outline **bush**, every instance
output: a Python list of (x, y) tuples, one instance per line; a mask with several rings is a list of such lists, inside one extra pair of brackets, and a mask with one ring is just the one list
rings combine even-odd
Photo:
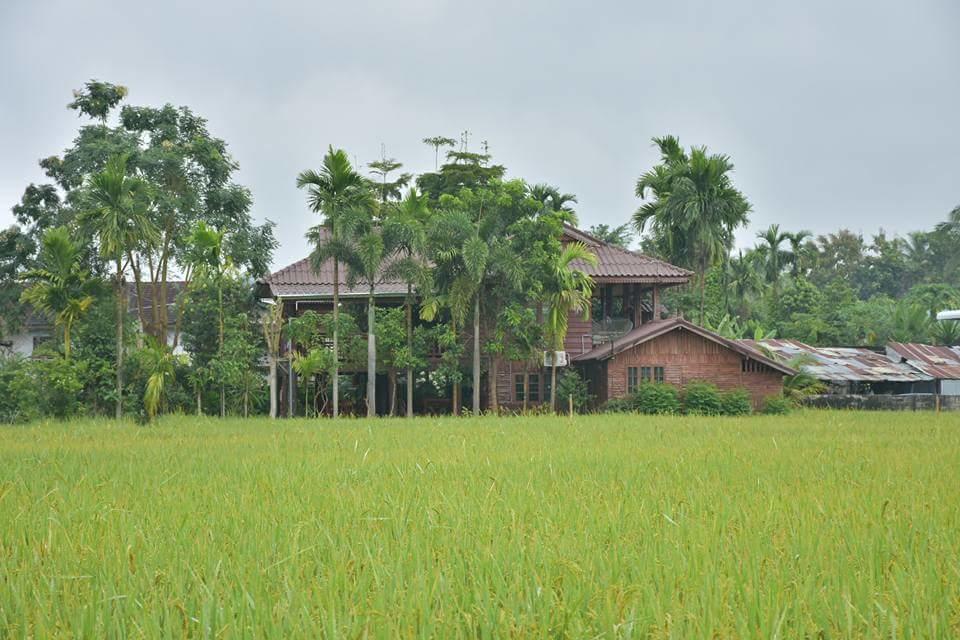
[(734, 416), (750, 415), (753, 410), (751, 397), (748, 391), (742, 388), (738, 388), (722, 394), (721, 399), (721, 410), (723, 415)]
[(681, 408), (679, 394), (676, 388), (672, 385), (661, 383), (645, 383), (640, 385), (631, 397), (634, 409), (646, 414), (674, 414), (679, 413)]
[(574, 409), (578, 412), (584, 412), (588, 407), (591, 397), (588, 391), (587, 382), (574, 370), (566, 370), (559, 377), (557, 383), (557, 410), (561, 412), (566, 412), (568, 407), (568, 397), (573, 396)]
[(781, 395), (768, 396), (764, 401), (763, 410), (763, 414), (774, 415), (784, 415), (789, 413), (793, 410), (793, 405), (789, 399)]
[(630, 397), (624, 397), (620, 398), (614, 398), (605, 402), (601, 409), (605, 413), (626, 413), (634, 411)]
[(721, 415), (723, 411), (721, 395), (718, 389), (715, 385), (705, 382), (694, 381), (687, 385), (684, 391), (684, 412), (691, 415)]

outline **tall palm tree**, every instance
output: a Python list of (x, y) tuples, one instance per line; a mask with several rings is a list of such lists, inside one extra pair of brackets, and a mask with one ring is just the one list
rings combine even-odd
[(767, 229), (755, 235), (761, 242), (758, 249), (763, 257), (765, 278), (767, 282), (772, 286), (775, 294), (779, 292), (779, 281), (784, 267), (790, 260), (792, 256), (789, 252), (781, 248), (783, 244), (789, 241), (791, 236), (788, 232), (781, 232), (779, 224), (771, 224)]
[(39, 312), (52, 316), (56, 325), (63, 328), (64, 359), (69, 360), (71, 353), (71, 329), (93, 303), (97, 285), (90, 273), (81, 263), (81, 248), (71, 240), (67, 227), (56, 227), (45, 232), (38, 257), (38, 266), (24, 274), (24, 279), (29, 285), (21, 295), (22, 301), (31, 305)]
[[(366, 179), (353, 168), (345, 151), (341, 149), (334, 150), (331, 145), (323, 159), (320, 171), (307, 170), (300, 173), (297, 179), (297, 188), (308, 188), (308, 203), (312, 211), (324, 215), (320, 227), (312, 229), (307, 238), (318, 248), (320, 242), (325, 239), (332, 244), (331, 248), (338, 246), (339, 237), (338, 220), (347, 211), (369, 197)], [(339, 414), (339, 348), (338, 344), (339, 306), (339, 258), (333, 255), (333, 354), (335, 362), (332, 373), (332, 412), (335, 419)], [(314, 260), (315, 269), (320, 265)], [(326, 234), (320, 232), (322, 227)]]
[(336, 249), (341, 258), (346, 261), (348, 268), (348, 282), (353, 285), (362, 280), (368, 287), (367, 298), (367, 417), (376, 417), (376, 377), (377, 355), (375, 326), (376, 310), (375, 288), (386, 277), (386, 268), (394, 253), (394, 248), (386, 243), (392, 238), (385, 235), (379, 220), (377, 202), (368, 199), (366, 206), (354, 207), (342, 215), (339, 222), (342, 231), (341, 238), (342, 242)]
[(790, 259), (792, 276), (795, 278), (799, 276), (803, 270), (804, 260), (810, 253), (810, 245), (808, 241), (813, 240), (813, 233), (808, 230), (801, 230), (787, 235), (790, 246), (791, 257)]
[(547, 295), (548, 313), (546, 324), (546, 331), (553, 354), (551, 372), (551, 392), (550, 396), (551, 410), (556, 409), (557, 352), (562, 350), (568, 330), (569, 317), (571, 313), (580, 313), (586, 321), (590, 316), (593, 285), (592, 278), (577, 266), (576, 262), (596, 266), (597, 257), (582, 243), (570, 243), (555, 257), (552, 268), (550, 288)]
[(734, 187), (730, 175), (734, 167), (728, 156), (721, 154), (708, 154), (706, 147), (694, 147), (686, 154), (675, 137), (653, 138), (661, 153), (661, 163), (641, 176), (636, 183), (636, 196), (645, 199), (649, 191), (653, 198), (638, 209), (633, 218), (635, 226), (641, 234), (648, 225), (669, 251), (670, 257), (678, 262), (697, 265), (700, 271), (700, 322), (705, 320), (705, 280), (707, 268), (728, 252), (732, 244), (734, 229), (746, 223), (751, 206), (744, 196)]
[[(202, 221), (197, 224), (188, 241), (189, 250), (187, 260), (197, 275), (208, 278), (213, 281), (217, 289), (218, 301), (218, 361), (222, 364), (224, 354), (225, 334), (224, 304), (223, 297), (223, 283), (226, 273), (230, 266), (230, 262), (224, 251), (224, 232), (211, 228)], [(220, 395), (220, 416), (225, 418), (225, 385), (221, 374)]]
[(433, 137), (429, 137), (422, 139), (423, 143), (433, 147), (435, 151), (435, 172), (439, 167), (439, 147), (454, 147), (457, 142), (455, 139), (443, 136), (435, 136)]
[(411, 357), (414, 351), (413, 338), (413, 310), (415, 285), (423, 283), (428, 276), (429, 267), (422, 256), (426, 248), (427, 225), (430, 215), (427, 198), (418, 194), (415, 189), (410, 189), (405, 197), (387, 216), (384, 224), (385, 232), (389, 238), (389, 244), (395, 246), (400, 256), (391, 267), (391, 272), (401, 277), (406, 282), (405, 315), (408, 364), (406, 368), (406, 414), (409, 419), (413, 417), (414, 372)]
[(278, 301), (267, 309), (261, 319), (261, 324), (266, 346), (269, 367), (268, 372), (268, 382), (270, 397), (269, 414), (272, 419), (276, 418), (278, 414), (278, 381), (277, 371), (280, 352), (280, 345), (283, 327), (283, 304)]
[(111, 261), (115, 265), (114, 288), (116, 311), (116, 397), (115, 414), (118, 421), (122, 416), (124, 342), (123, 331), (125, 322), (127, 297), (124, 285), (126, 269), (132, 262), (132, 255), (136, 247), (152, 247), (159, 233), (147, 214), (150, 204), (147, 183), (128, 173), (127, 155), (120, 155), (109, 160), (104, 170), (94, 175), (90, 180), (88, 192), (90, 208), (81, 214), (81, 223), (89, 226), (97, 239), (101, 256)]

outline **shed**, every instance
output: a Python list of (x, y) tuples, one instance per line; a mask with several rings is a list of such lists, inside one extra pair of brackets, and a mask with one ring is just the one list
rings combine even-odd
[(890, 342), (886, 348), (889, 359), (905, 363), (931, 377), (936, 382), (936, 389), (931, 391), (941, 395), (960, 396), (960, 347), (935, 346), (917, 343)]

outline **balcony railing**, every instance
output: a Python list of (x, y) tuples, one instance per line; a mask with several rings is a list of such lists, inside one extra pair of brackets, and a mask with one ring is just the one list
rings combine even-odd
[(601, 344), (613, 341), (633, 329), (634, 325), (630, 319), (623, 317), (608, 317), (601, 320), (594, 320), (592, 324), (592, 336), (593, 344)]

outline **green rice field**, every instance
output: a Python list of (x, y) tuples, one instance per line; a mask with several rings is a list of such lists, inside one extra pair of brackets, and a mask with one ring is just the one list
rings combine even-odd
[(960, 638), (960, 414), (806, 412), (782, 417), (708, 418), (615, 415), (579, 417), (310, 421), (226, 420), (171, 417), (150, 428), (104, 421), (0, 427), (0, 638), (90, 637), (203, 638), (377, 637), (700, 638)]

